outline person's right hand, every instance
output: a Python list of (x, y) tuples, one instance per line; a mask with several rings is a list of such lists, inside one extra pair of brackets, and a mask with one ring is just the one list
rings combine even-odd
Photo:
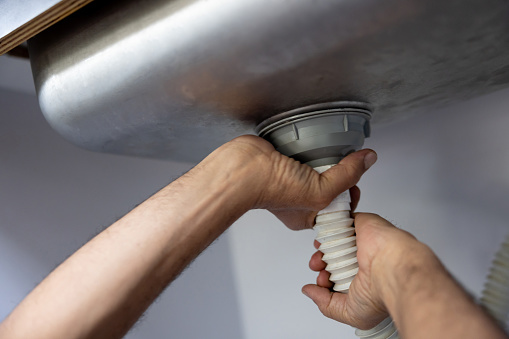
[[(391, 292), (386, 290), (392, 275), (397, 273), (395, 269), (400, 259), (410, 256), (423, 255), (433, 260), (434, 255), (426, 246), (415, 239), (411, 234), (395, 227), (390, 223), (377, 215), (361, 213), (356, 213), (354, 217), (358, 250), (357, 255), (359, 266), (359, 271), (352, 283), (348, 295), (331, 291), (333, 283), (329, 281), (330, 274), (325, 271), (326, 264), (322, 260), (323, 254), (318, 251), (312, 257), (309, 265), (312, 270), (319, 272), (316, 285), (305, 285), (302, 292), (314, 301), (325, 316), (361, 329), (371, 329), (388, 316), (386, 305), (386, 298), (390, 298)], [(316, 249), (320, 245), (316, 240), (315, 242)]]

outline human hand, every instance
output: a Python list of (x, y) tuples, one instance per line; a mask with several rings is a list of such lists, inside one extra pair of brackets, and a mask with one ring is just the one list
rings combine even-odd
[(376, 160), (376, 152), (367, 149), (350, 154), (337, 165), (323, 173), (319, 174), (310, 167), (287, 157), (276, 151), (272, 145), (263, 139), (255, 136), (241, 136), (224, 145), (211, 155), (210, 159), (221, 157), (223, 164), (227, 164), (244, 173), (242, 177), (244, 190), (252, 197), (251, 208), (262, 208), (267, 209), (273, 213), (291, 229), (297, 230), (312, 227), (318, 211), (326, 207), (337, 196), (344, 191), (351, 189), (352, 207), (356, 205), (360, 195), (360, 191), (355, 185), (363, 174)]
[[(309, 265), (312, 270), (319, 272), (316, 285), (305, 285), (302, 292), (314, 301), (325, 316), (361, 329), (371, 329), (388, 316), (386, 304), (391, 296), (391, 291), (387, 291), (391, 275), (397, 274), (394, 269), (399, 262), (408, 257), (422, 254), (422, 258), (430, 255), (431, 251), (424, 245), (416, 240), (411, 234), (395, 227), (389, 222), (374, 214), (356, 213), (355, 217), (356, 238), (358, 250), (357, 254), (359, 270), (350, 287), (348, 294), (344, 294), (330, 291), (334, 283), (329, 281), (330, 274), (325, 270), (326, 264), (321, 260), (323, 255), (319, 250), (312, 256)], [(316, 240), (315, 242), (316, 249), (320, 245)]]

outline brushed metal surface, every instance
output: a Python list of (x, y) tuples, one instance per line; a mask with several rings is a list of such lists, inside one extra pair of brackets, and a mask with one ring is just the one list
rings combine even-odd
[(122, 1), (103, 0), (94, 2), (31, 40), (29, 44), (33, 72), (41, 107), (50, 124), (70, 142), (92, 150), (124, 154), (197, 161), (225, 141), (243, 133), (250, 132), (256, 124), (276, 114), (309, 105), (344, 100), (367, 102), (374, 109), (373, 123), (376, 136), (376, 125), (410, 114), (417, 113), (506, 87), (509, 82), (509, 1), (503, 0), (302, 0), (286, 1), (282, 0)]

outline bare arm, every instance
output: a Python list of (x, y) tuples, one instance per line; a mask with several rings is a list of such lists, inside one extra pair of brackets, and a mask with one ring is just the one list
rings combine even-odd
[(353, 282), (348, 296), (330, 292), (327, 272), (319, 252), (315, 253), (310, 262), (310, 268), (320, 272), (316, 285), (306, 285), (302, 291), (310, 296), (326, 316), (362, 329), (371, 328), (386, 317), (388, 312), (392, 317), (402, 338), (408, 339), (429, 338), (472, 339), (482, 338), (499, 339), (508, 339), (506, 335), (482, 308), (478, 306), (456, 281), (450, 275), (430, 249), (408, 233), (398, 229), (385, 220), (375, 215), (358, 213), (355, 218), (358, 249), (359, 272)]
[(338, 194), (354, 185), (365, 170), (364, 156), (372, 151), (362, 151), (351, 155), (332, 170), (320, 175), (311, 169), (281, 155), (266, 142), (256, 137), (241, 137), (218, 149), (188, 173), (163, 189), (90, 241), (57, 268), (31, 292), (0, 326), (0, 338), (118, 338), (123, 336), (167, 285), (204, 249), (240, 216), (251, 208), (269, 208), (292, 229), (311, 227), (317, 211), (323, 208)]

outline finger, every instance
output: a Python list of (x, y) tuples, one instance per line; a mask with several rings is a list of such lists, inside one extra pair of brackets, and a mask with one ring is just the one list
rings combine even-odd
[(357, 185), (352, 187), (351, 189), (350, 187), (351, 205), (351, 211), (355, 211), (355, 210), (357, 207), (360, 200), (361, 192)]
[(315, 285), (310, 284), (302, 287), (302, 292), (307, 296), (317, 305), (319, 309), (324, 315), (328, 317), (336, 320), (345, 323), (345, 319), (343, 319), (342, 315), (347, 296), (346, 294), (331, 292), (329, 289)]
[(391, 223), (378, 215), (370, 213), (354, 213), (353, 215), (355, 224), (356, 232), (358, 235), (364, 232), (365, 229), (373, 227), (378, 228), (378, 227), (391, 228), (395, 228), (395, 226)]
[(330, 276), (330, 273), (324, 270), (322, 270), (317, 277), (317, 285), (321, 287), (325, 287), (325, 288), (329, 289), (333, 287), (334, 283), (329, 280)]
[(320, 177), (320, 188), (323, 192), (327, 192), (333, 197), (335, 197), (341, 193), (352, 187), (357, 183), (364, 172), (370, 168), (377, 161), (377, 155), (373, 150), (365, 149), (353, 153), (341, 160), (339, 164), (324, 172)]
[(318, 272), (325, 269), (326, 265), (326, 263), (322, 261), (323, 253), (319, 251), (316, 251), (312, 256), (309, 262), (309, 266), (311, 270)]
[(320, 246), (321, 244), (319, 241), (315, 240), (314, 241), (314, 246), (317, 250)]

